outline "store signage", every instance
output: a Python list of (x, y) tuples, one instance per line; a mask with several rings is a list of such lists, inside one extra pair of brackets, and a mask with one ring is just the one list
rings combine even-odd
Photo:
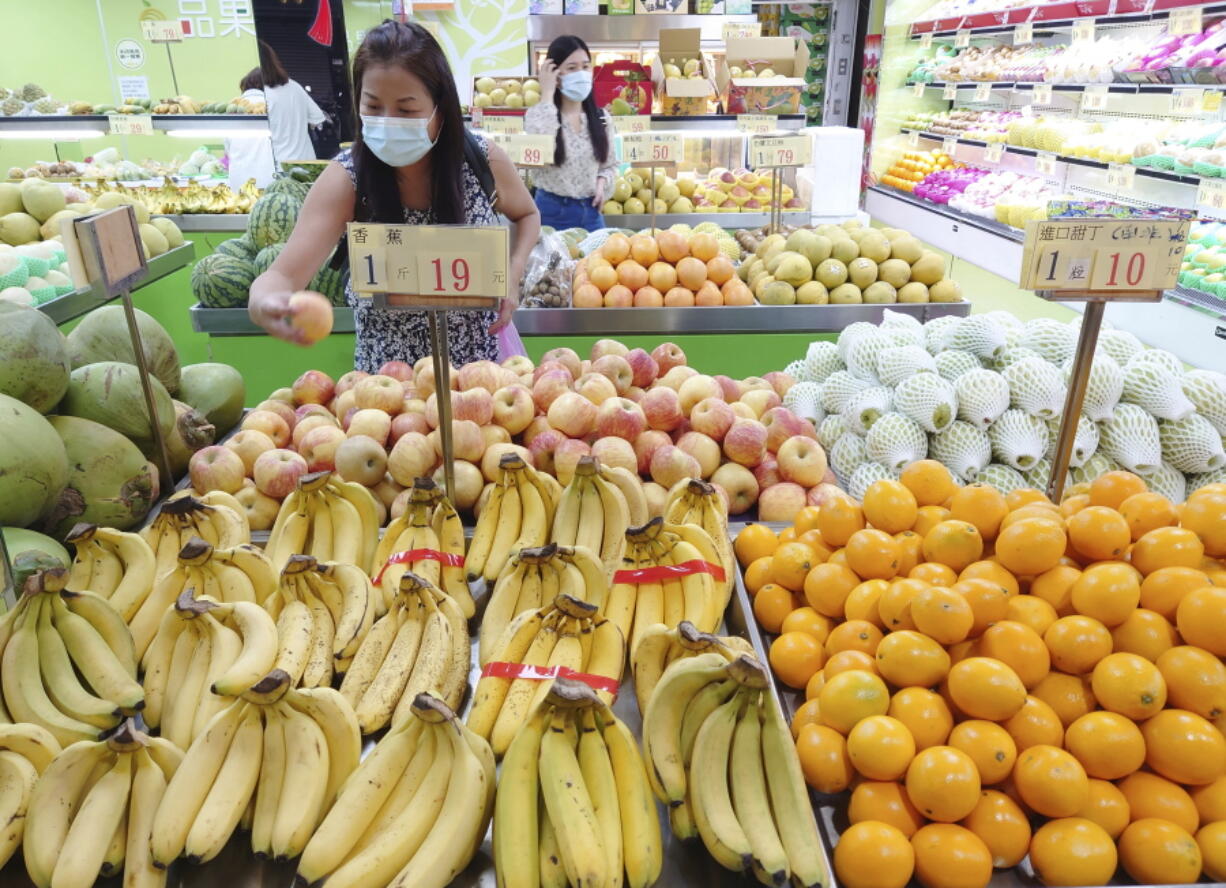
[(1096, 85), (1094, 86), (1086, 86), (1082, 95), (1081, 106), (1082, 110), (1105, 110), (1108, 98), (1108, 87), (1104, 85)]
[(1110, 163), (1108, 167), (1106, 178), (1108, 186), (1120, 190), (1128, 190), (1134, 187), (1137, 168), (1131, 164)]
[(944, 100), (956, 100), (957, 96), (957, 84), (953, 82), (949, 82), (944, 85), (942, 96)]
[(125, 101), (136, 99), (147, 99), (151, 98), (148, 82), (148, 78), (142, 75), (118, 76), (117, 79), (121, 98)]
[(1171, 9), (1168, 24), (1168, 32), (1172, 35), (1188, 35), (1199, 34), (1203, 31), (1202, 20), (1202, 9), (1198, 7)]
[(1202, 179), (1198, 187), (1196, 198), (1196, 204), (1218, 211), (1226, 210), (1226, 180), (1214, 179)]
[(984, 153), (984, 159), (989, 162), (997, 163), (1001, 161), (1004, 153), (1004, 144), (999, 142), (987, 144)]
[(1095, 36), (1095, 19), (1078, 19), (1074, 21), (1072, 29), (1072, 43), (1093, 41)]
[(725, 41), (732, 39), (755, 38), (761, 36), (761, 22), (727, 22), (722, 25), (722, 39)]
[(182, 42), (184, 38), (184, 32), (181, 22), (177, 20), (142, 20), (141, 25), (142, 35), (149, 41), (156, 43)]
[(1052, 102), (1052, 85), (1047, 83), (1035, 83), (1033, 91), (1033, 104), (1050, 105)]
[(643, 133), (651, 130), (651, 119), (650, 115), (611, 116), (614, 131), (620, 133)]
[(151, 115), (138, 115), (118, 114), (116, 115), (108, 115), (108, 132), (113, 135), (150, 135), (154, 133), (153, 120)]
[(1036, 154), (1034, 166), (1035, 172), (1040, 175), (1051, 177), (1056, 176), (1056, 158), (1054, 154), (1049, 152), (1040, 152)]
[(143, 67), (145, 60), (144, 48), (140, 42), (130, 39), (122, 39), (116, 45), (116, 59), (124, 69), (134, 70)]
[(645, 166), (675, 164), (682, 158), (682, 136), (677, 133), (646, 132), (626, 134), (622, 135), (622, 160), (632, 165)]
[(1185, 220), (1147, 219), (1072, 218), (1029, 222), (1026, 227), (1020, 285), (1025, 289), (1040, 290), (1111, 291), (1165, 290), (1176, 285), (1191, 222)]
[(755, 167), (796, 167), (807, 166), (811, 160), (811, 142), (808, 134), (776, 137), (752, 137), (750, 145), (750, 166)]
[(945, 137), (942, 142), (942, 150), (944, 154), (951, 158), (955, 158), (958, 145), (959, 144), (957, 138), (953, 137)]
[(1031, 22), (1024, 22), (1017, 25), (1014, 30), (1013, 37), (1013, 45), (1025, 45), (1033, 42), (1033, 27)]
[(772, 133), (779, 129), (778, 119), (775, 115), (741, 114), (736, 117), (736, 127), (738, 131), (754, 134)]
[(991, 101), (992, 86), (992, 82), (981, 82), (976, 84), (974, 98), (974, 102), (986, 102)]
[(1175, 113), (1197, 113), (1201, 111), (1203, 106), (1205, 90), (1201, 88), (1177, 88), (1172, 91), (1170, 98), (1170, 110)]
[(918, 98), (923, 98), (925, 93), (926, 85), (924, 82), (917, 82), (913, 85), (912, 92), (913, 97)]
[(65, 237), (65, 246), (70, 255), (79, 258), (81, 271), (86, 280), (97, 283), (110, 298), (130, 290), (134, 284), (147, 275), (147, 265), (142, 248), (135, 213), (131, 207), (125, 206), (73, 220), (71, 226), (64, 226), (61, 232)]
[(920, 36), (920, 45), (921, 49), (929, 49), (933, 44), (933, 35), (930, 31), (925, 33)]
[(957, 48), (964, 48), (969, 47), (972, 33), (969, 29), (961, 29), (956, 32), (954, 47)]
[(515, 133), (497, 133), (490, 136), (491, 140), (505, 150), (513, 164), (520, 166), (540, 167), (552, 164), (555, 150), (555, 137), (550, 135)]

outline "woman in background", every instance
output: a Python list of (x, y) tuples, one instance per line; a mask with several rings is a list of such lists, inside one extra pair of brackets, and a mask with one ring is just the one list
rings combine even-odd
[[(272, 182), (276, 169), (273, 157), (271, 140), (268, 133), (264, 132), (259, 134), (228, 137), (225, 141), (225, 149), (228, 160), (229, 184), (232, 190), (236, 190), (249, 180), (254, 179), (258, 187), (263, 188)], [(241, 98), (266, 102), (260, 68), (254, 68), (240, 80)]]
[(321, 124), (328, 118), (301, 85), (289, 77), (274, 50), (264, 40), (258, 40), (260, 71), (266, 104), (274, 158), (277, 164), (294, 161), (311, 160), (317, 158), (309, 135), (309, 127)]

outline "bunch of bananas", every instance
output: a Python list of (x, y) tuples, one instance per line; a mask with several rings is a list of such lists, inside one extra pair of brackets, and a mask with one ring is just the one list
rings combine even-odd
[(663, 624), (657, 624), (646, 629), (631, 657), (631, 664), (640, 714), (645, 712), (653, 691), (667, 667), (675, 660), (713, 651), (723, 652), (727, 656), (734, 656), (738, 653), (755, 654), (752, 645), (745, 639), (738, 636), (722, 637), (699, 631), (691, 622), (683, 621), (673, 628)]
[(389, 524), (375, 551), (372, 567), (389, 608), (400, 587), (399, 579), (406, 572), (413, 572), (445, 592), (457, 603), (466, 620), (474, 616), (476, 607), (466, 579), (464, 566), (465, 542), (463, 526), (459, 514), (434, 481), (429, 478), (417, 478), (410, 492), (406, 510)]
[(424, 578), (413, 573), (405, 573), (400, 576), (399, 590), (388, 612), (378, 619), (363, 640), (344, 675), (339, 691), (354, 708), (362, 734), (373, 733), (391, 722), (398, 726), (407, 721), (417, 695), (423, 693), (437, 694), (453, 709), (458, 708), (466, 690), (471, 657), (471, 646), (465, 618), (454, 600)]
[(377, 744), (344, 787), (303, 852), (297, 872), (309, 884), (324, 882), (331, 888), (382, 888), (387, 885), (440, 888), (449, 884), (473, 858), (486, 833), (494, 805), (495, 763), (489, 745), (462, 724), (452, 710), (435, 696), (423, 693), (412, 698), (411, 716), (390, 730)]
[[(607, 679), (610, 685), (597, 690), (598, 694), (605, 703), (612, 702), (625, 665), (625, 641), (616, 625), (598, 615), (598, 607), (566, 594), (559, 594), (554, 601), (535, 611), (524, 611), (513, 620), (491, 652), (491, 659), (476, 687), (467, 725), (476, 733), (489, 739), (496, 755), (504, 754), (520, 728), (549, 692), (551, 681), (546, 676), (574, 674)], [(519, 678), (512, 674), (518, 665), (530, 667), (534, 675)]]
[(320, 562), (310, 555), (291, 555), (281, 574), (279, 584), (263, 602), (263, 607), (276, 621), (279, 640), (278, 661), (297, 686), (312, 688), (329, 686), (335, 671), (344, 671), (355, 656), (363, 640), (383, 611), (381, 596), (376, 594), (368, 576), (362, 569), (350, 563)]
[(260, 605), (246, 601), (223, 603), (205, 597), (193, 598), (190, 589), (184, 591), (174, 606), (168, 609), (142, 662), (146, 704), (142, 714), (145, 723), (184, 750), (218, 712), (232, 702), (233, 698), (257, 682), (274, 667), (278, 646), (276, 623)]
[(100, 876), (107, 877), (123, 872), (125, 888), (160, 888), (166, 884), (167, 872), (155, 865), (150, 850), (150, 835), (167, 784), (178, 772), (184, 754), (168, 740), (146, 736), (129, 720), (106, 740), (78, 742), (64, 749), (47, 765), (30, 798), (23, 847), (25, 865), (30, 878), (38, 888), (90, 888)]
[(7, 725), (0, 725), (0, 825), (0, 868), (4, 867), (22, 842), (30, 804), (35, 786), (40, 776), (61, 751), (61, 746), (50, 732), (34, 724)]
[(140, 535), (86, 523), (75, 525), (66, 538), (76, 549), (68, 580), (68, 589), (87, 590), (107, 599), (126, 621), (131, 620), (151, 592), (155, 581), (156, 559), (151, 548)]
[(119, 614), (103, 598), (90, 592), (66, 592), (67, 569), (57, 568), (34, 574), (28, 579), (23, 594), (13, 609), (0, 618), (0, 680), (6, 712), (13, 720), (42, 726), (64, 746), (80, 740), (96, 740), (101, 731), (116, 727), (125, 715), (133, 714), (143, 706), (144, 690), (136, 680), (136, 661), (130, 633)]
[(600, 886), (624, 884), (633, 888), (651, 886), (661, 874), (663, 856), (661, 831), (644, 764), (629, 728), (585, 685), (560, 678), (511, 744), (503, 761), (495, 805), (493, 841), (498, 884), (504, 888), (536, 888), (543, 885)]
[(769, 673), (759, 661), (747, 655), (729, 656), (727, 651), (713, 651), (671, 663), (653, 691), (643, 718), (643, 748), (654, 793), (669, 806), (672, 830), (679, 839), (699, 836), (713, 858), (725, 868), (738, 872), (751, 868), (762, 884), (778, 886), (791, 880), (798, 886), (828, 885), (830, 877), (823, 863), (818, 832), (792, 737), (778, 704), (771, 695)]
[[(218, 490), (197, 497), (186, 491), (174, 494), (163, 505), (157, 516), (139, 532), (154, 553), (156, 562), (155, 580), (176, 567), (180, 550), (194, 537), (200, 538), (216, 548), (228, 548), (251, 542), (250, 529), (245, 510), (231, 495)], [(157, 608), (157, 619), (161, 614), (167, 604)]]
[(369, 572), (378, 540), (380, 520), (373, 494), (362, 485), (345, 481), (337, 475), (324, 471), (301, 476), (294, 491), (284, 500), (269, 535), (266, 551), (278, 571), (284, 568), (291, 555), (308, 554), (321, 561), (345, 562)]
[(723, 499), (712, 484), (700, 479), (686, 479), (676, 484), (670, 489), (663, 514), (666, 523), (676, 525), (693, 524), (702, 528), (711, 539), (725, 573), (723, 584), (715, 584), (723, 597), (723, 603), (720, 607), (721, 614), (730, 598), (735, 580), (736, 562), (730, 541), (726, 508)]
[(609, 576), (620, 566), (626, 543), (626, 530), (630, 526), (629, 509), (626, 498), (619, 487), (602, 476), (596, 458), (585, 456), (580, 458), (571, 481), (563, 491), (553, 523), (551, 541), (562, 546), (581, 546), (597, 554)]
[(182, 855), (195, 862), (207, 862), (216, 856), (242, 821), (251, 829), (252, 850), (258, 855), (287, 860), (300, 855), (344, 782), (359, 765), (361, 739), (353, 710), (337, 691), (329, 688), (293, 690), (288, 674), (275, 670), (212, 718), (185, 753), (182, 765), (170, 780), (157, 812), (150, 840), (154, 865), (165, 868)]
[(535, 470), (516, 453), (507, 453), (499, 460), (499, 476), (478, 518), (465, 563), (469, 581), (484, 577), (487, 583), (494, 583), (515, 550), (540, 547), (547, 543), (562, 492), (556, 481), (551, 476)]
[(512, 554), (498, 577), (483, 614), (480, 630), (479, 660), (483, 666), (492, 658), (494, 648), (516, 616), (527, 611), (535, 611), (554, 602), (559, 594), (565, 594), (600, 608), (604, 607), (608, 592), (607, 576), (597, 553), (582, 546), (569, 547), (550, 544), (539, 548), (519, 549)]

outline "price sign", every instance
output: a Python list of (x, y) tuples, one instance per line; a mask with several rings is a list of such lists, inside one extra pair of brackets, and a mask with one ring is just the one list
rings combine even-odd
[(1196, 204), (1213, 210), (1220, 211), (1226, 210), (1226, 181), (1218, 179), (1202, 179), (1198, 187), (1196, 198)]
[(933, 44), (933, 35), (930, 31), (920, 36), (920, 45), (922, 49), (929, 49)]
[(1004, 143), (995, 142), (987, 145), (984, 152), (984, 159), (989, 162), (997, 163), (1001, 161), (1004, 153)]
[(981, 82), (976, 84), (974, 98), (974, 102), (986, 102), (991, 100), (992, 83), (988, 82)]
[(1056, 175), (1056, 158), (1054, 154), (1049, 152), (1039, 152), (1035, 158), (1034, 168), (1037, 174), (1045, 176), (1051, 177)]
[[(523, 133), (524, 129), (523, 117), (515, 115), (492, 115), (484, 112), (480, 117), (479, 126), (485, 133)], [(479, 123), (475, 117), (473, 123)]]
[(1158, 219), (1113, 219), (1077, 218), (1031, 222), (1027, 224), (1020, 286), (1026, 289), (1131, 291), (1168, 289), (1176, 284), (1190, 225), (1186, 220)]
[(1216, 112), (1221, 108), (1222, 94), (1219, 90), (1206, 90), (1204, 96), (1202, 104), (1202, 110), (1206, 112)]
[(969, 47), (971, 38), (971, 31), (967, 29), (961, 29), (956, 32), (954, 44), (955, 48), (964, 48)]
[(1052, 101), (1052, 85), (1048, 83), (1035, 83), (1033, 91), (1033, 100), (1034, 104), (1045, 105), (1050, 105)]
[(1133, 188), (1136, 175), (1136, 167), (1131, 164), (1123, 164), (1109, 163), (1106, 179), (1108, 186), (1120, 190), (1128, 190)]
[(1082, 110), (1103, 110), (1106, 108), (1108, 96), (1108, 87), (1099, 85), (1097, 86), (1086, 86), (1082, 96), (1081, 106)]
[(778, 128), (778, 118), (773, 115), (739, 114), (736, 120), (736, 127), (738, 131), (754, 134), (759, 134), (775, 132)]
[(956, 100), (957, 96), (957, 83), (949, 82), (944, 85), (942, 96), (944, 100)]
[(141, 22), (142, 35), (148, 40), (155, 43), (182, 42), (184, 38), (184, 34), (181, 22), (176, 20), (146, 20)]
[(1031, 22), (1024, 22), (1017, 25), (1014, 30), (1013, 37), (1013, 45), (1026, 45), (1033, 42), (1033, 27)]
[(798, 167), (808, 165), (811, 159), (811, 144), (809, 135), (793, 135), (776, 137), (752, 137), (749, 150), (750, 166), (758, 168), (765, 167)]
[(959, 143), (957, 139), (953, 137), (945, 137), (942, 142), (942, 150), (944, 154), (951, 158), (955, 158), (957, 148)]
[(918, 131), (913, 130), (908, 135), (907, 142), (909, 147), (914, 148), (918, 148), (920, 140), (920, 135)]
[(529, 166), (536, 167), (550, 165), (553, 161), (555, 149), (555, 140), (553, 136), (537, 134), (514, 133), (492, 134), (491, 139), (505, 150), (512, 163), (518, 166)]
[(108, 133), (115, 135), (150, 135), (154, 133), (153, 120), (151, 115), (108, 115)]
[(1199, 34), (1203, 31), (1202, 20), (1202, 9), (1198, 7), (1171, 9), (1168, 24), (1168, 32), (1173, 35), (1186, 35)]
[(1095, 36), (1095, 19), (1078, 19), (1074, 21), (1072, 29), (1072, 43), (1093, 41)]
[(614, 131), (620, 133), (643, 133), (651, 130), (651, 115), (626, 115), (611, 117)]
[(915, 98), (923, 98), (925, 93), (926, 84), (922, 82), (916, 82), (913, 86), (912, 93)]
[(1170, 98), (1170, 108), (1173, 113), (1197, 113), (1201, 111), (1203, 105), (1205, 90), (1200, 88), (1179, 88), (1172, 91)]
[(622, 136), (622, 159), (632, 165), (645, 166), (671, 164), (678, 162), (682, 154), (682, 138), (680, 134), (670, 133), (651, 132), (647, 133), (626, 134)]
[(354, 290), (362, 299), (385, 293), (389, 305), (447, 309), (488, 308), (507, 295), (507, 274), (510, 232), (504, 227), (392, 225), (349, 223), (347, 233), (351, 260), (351, 278)]
[(722, 25), (722, 38), (725, 42), (730, 39), (754, 38), (761, 36), (761, 22), (727, 22)]

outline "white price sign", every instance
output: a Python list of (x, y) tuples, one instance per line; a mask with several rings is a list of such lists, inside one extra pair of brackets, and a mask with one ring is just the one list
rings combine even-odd
[(1053, 153), (1047, 152), (1040, 152), (1036, 155), (1034, 167), (1037, 174), (1050, 177), (1056, 175), (1056, 157)]
[(1202, 9), (1198, 7), (1190, 7), (1171, 10), (1168, 23), (1168, 32), (1172, 35), (1186, 35), (1199, 34), (1203, 31), (1202, 20)]
[(1108, 96), (1108, 86), (1087, 86), (1083, 92), (1081, 106), (1082, 110), (1103, 110), (1106, 108)]
[(779, 129), (779, 122), (777, 117), (773, 115), (739, 114), (736, 120), (736, 127), (738, 131), (754, 134), (772, 133)]
[(633, 165), (646, 166), (678, 163), (682, 154), (682, 138), (680, 134), (672, 133), (651, 132), (643, 133), (626, 134), (622, 136), (622, 160)]
[[(487, 112), (481, 115), (478, 126), (486, 133), (495, 134), (522, 133), (524, 129), (523, 117), (515, 115), (492, 115)], [(474, 116), (474, 124), (479, 122)]]
[(984, 159), (989, 162), (997, 163), (1001, 161), (1004, 153), (1004, 144), (997, 142), (987, 144), (984, 153)]
[(1095, 36), (1095, 20), (1087, 18), (1085, 19), (1078, 19), (1074, 21), (1072, 29), (1072, 43), (1093, 41)]
[(950, 82), (945, 84), (942, 95), (943, 99), (948, 100), (956, 100), (957, 96), (957, 83)]
[(1026, 45), (1033, 42), (1033, 27), (1031, 22), (1025, 22), (1017, 25), (1014, 30), (1013, 37), (1013, 45)]
[(180, 21), (164, 20), (146, 20), (141, 22), (142, 35), (147, 39), (156, 43), (182, 42), (184, 38), (184, 32)]
[(1108, 168), (1106, 177), (1108, 186), (1120, 190), (1128, 190), (1133, 188), (1136, 175), (1136, 167), (1131, 164), (1123, 164), (1111, 163)]
[(529, 166), (536, 167), (549, 165), (553, 162), (555, 149), (555, 137), (547, 135), (518, 133), (491, 134), (492, 141), (504, 148), (513, 164), (520, 166)]
[(775, 137), (752, 137), (750, 145), (750, 165), (757, 168), (770, 167), (798, 167), (808, 165), (811, 159), (811, 147), (810, 138), (807, 134)]
[(1226, 210), (1226, 181), (1218, 179), (1202, 179), (1198, 187), (1196, 199), (1197, 205), (1206, 207), (1219, 211)]
[(1199, 113), (1203, 107), (1205, 90), (1200, 88), (1179, 88), (1172, 91), (1170, 99), (1170, 108), (1173, 113)]
[(1045, 83), (1036, 83), (1033, 90), (1033, 104), (1050, 105), (1052, 101), (1052, 88), (1051, 84)]
[(108, 133), (115, 135), (150, 135), (154, 133), (153, 120), (151, 115), (133, 115), (122, 114), (108, 116)]
[[(397, 305), (432, 306), (442, 308), (482, 308), (507, 295), (509, 230), (505, 227), (438, 226), (416, 226), (349, 223), (347, 227), (352, 286), (359, 297), (367, 298), (376, 293), (388, 294), (390, 303)], [(404, 298), (392, 299), (393, 294)]]
[(914, 148), (919, 148), (920, 136), (919, 132), (913, 130), (908, 134), (907, 141), (909, 147)]
[(929, 49), (933, 44), (933, 35), (930, 31), (920, 36), (920, 45), (922, 49)]
[(732, 39), (754, 38), (761, 36), (761, 22), (727, 22), (722, 25), (722, 39), (725, 41)]
[(1190, 225), (1189, 221), (1168, 219), (1116, 219), (1078, 218), (1031, 222), (1026, 227), (1020, 284), (1024, 289), (1133, 291), (1170, 288), (1176, 283)]
[(651, 130), (651, 115), (626, 115), (611, 117), (614, 131), (620, 133), (644, 133)]
[(974, 102), (986, 102), (991, 101), (992, 83), (988, 82), (981, 82), (976, 84), (974, 98)]
[(918, 82), (913, 85), (912, 93), (915, 98), (923, 98), (924, 94), (925, 94), (926, 84), (922, 82)]
[(969, 29), (961, 29), (956, 32), (954, 47), (957, 48), (964, 48), (969, 47), (972, 33)]
[(957, 139), (953, 137), (945, 137), (942, 142), (942, 152), (951, 158), (954, 158), (959, 144)]

